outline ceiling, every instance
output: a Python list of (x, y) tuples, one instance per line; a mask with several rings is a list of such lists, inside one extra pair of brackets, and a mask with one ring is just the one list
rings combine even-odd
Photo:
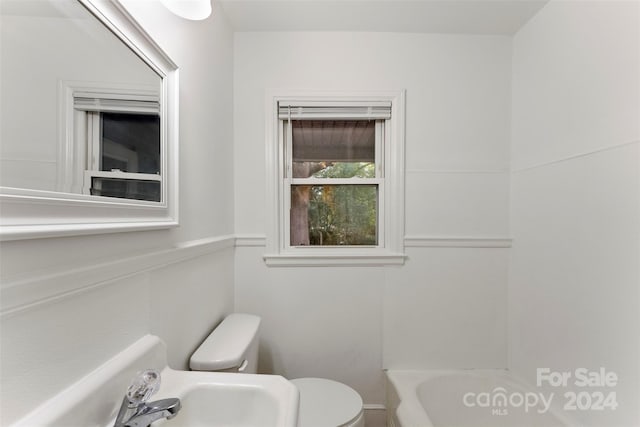
[(425, 33), (497, 34), (512, 35), (546, 4), (549, 0), (351, 0), (217, 0), (236, 31), (359, 31)]

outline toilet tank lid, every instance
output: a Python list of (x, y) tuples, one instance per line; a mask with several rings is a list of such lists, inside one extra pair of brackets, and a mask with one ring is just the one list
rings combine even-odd
[(256, 339), (260, 323), (260, 317), (254, 315), (238, 313), (233, 313), (226, 317), (210, 334), (191, 357), (190, 362), (190, 368), (193, 370), (206, 371), (214, 371), (232, 368), (240, 366), (244, 360), (244, 356), (254, 340)]

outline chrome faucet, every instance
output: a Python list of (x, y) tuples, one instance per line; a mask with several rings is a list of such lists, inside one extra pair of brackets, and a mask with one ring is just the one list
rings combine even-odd
[(175, 398), (165, 399), (147, 403), (148, 399), (160, 388), (160, 375), (157, 371), (149, 369), (141, 372), (134, 378), (124, 397), (114, 425), (114, 427), (148, 427), (154, 421), (165, 418), (168, 419), (175, 417), (181, 408), (181, 403), (179, 399)]

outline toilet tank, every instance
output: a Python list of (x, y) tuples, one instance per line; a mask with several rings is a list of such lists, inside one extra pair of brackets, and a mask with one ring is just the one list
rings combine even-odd
[(206, 371), (256, 373), (257, 367), (260, 317), (254, 315), (238, 313), (233, 313), (225, 318), (211, 333), (194, 353), (190, 360), (190, 369), (198, 371)]

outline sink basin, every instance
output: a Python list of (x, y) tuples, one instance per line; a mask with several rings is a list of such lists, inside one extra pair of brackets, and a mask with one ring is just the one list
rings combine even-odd
[(168, 420), (160, 420), (152, 424), (153, 427), (223, 427), (275, 427), (286, 426), (295, 427), (297, 422), (298, 393), (296, 388), (282, 376), (242, 374), (174, 371), (168, 368), (162, 371), (162, 384), (158, 393), (151, 400), (177, 397), (181, 399), (182, 408), (175, 418)]
[(177, 371), (167, 367), (166, 346), (158, 337), (147, 335), (78, 381), (54, 396), (10, 427), (57, 426), (112, 427), (128, 386), (139, 371), (152, 368), (162, 373), (160, 389), (150, 400), (157, 400), (176, 397), (181, 399), (182, 408), (172, 420), (159, 420), (151, 426), (178, 427), (297, 427), (299, 393), (294, 385), (281, 376), (231, 373)]

